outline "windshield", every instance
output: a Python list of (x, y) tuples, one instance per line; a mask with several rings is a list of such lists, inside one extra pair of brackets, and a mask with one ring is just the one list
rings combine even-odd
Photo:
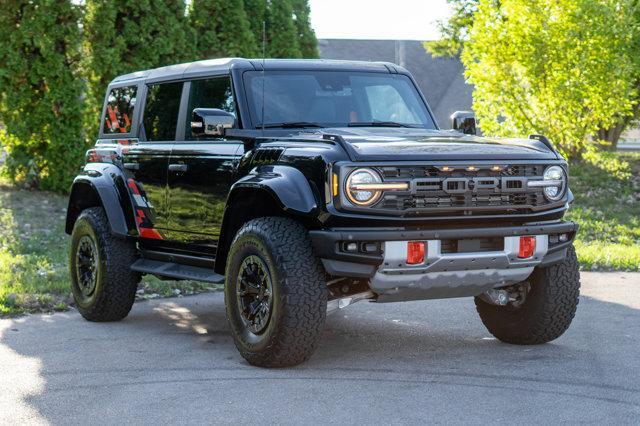
[[(266, 71), (263, 84), (263, 73), (259, 71), (244, 72), (244, 79), (253, 127), (260, 128), (263, 124), (268, 128), (287, 127), (325, 127), (370, 126), (410, 127), (435, 129), (435, 125), (428, 112), (426, 106), (411, 80), (406, 75), (367, 72), (330, 71)], [(265, 101), (262, 106), (263, 92)]]

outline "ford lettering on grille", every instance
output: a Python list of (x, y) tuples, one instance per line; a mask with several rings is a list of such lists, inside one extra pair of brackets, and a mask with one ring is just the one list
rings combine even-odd
[(528, 179), (524, 177), (502, 177), (498, 178), (492, 177), (484, 177), (464, 178), (453, 177), (449, 178), (424, 178), (412, 180), (410, 188), (413, 195), (421, 192), (438, 191), (442, 191), (448, 194), (463, 194), (468, 192), (477, 193), (487, 192), (496, 193), (513, 193), (520, 192), (526, 189)]

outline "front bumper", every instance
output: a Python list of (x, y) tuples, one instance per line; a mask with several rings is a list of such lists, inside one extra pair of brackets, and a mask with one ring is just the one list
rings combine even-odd
[[(573, 222), (557, 222), (522, 226), (445, 229), (427, 230), (399, 228), (392, 229), (342, 228), (314, 231), (309, 231), (317, 255), (321, 258), (326, 271), (332, 276), (368, 279), (370, 289), (378, 295), (378, 302), (472, 296), (478, 295), (490, 289), (526, 280), (536, 266), (544, 266), (561, 261), (566, 255), (566, 250), (575, 237), (578, 225)], [(443, 252), (442, 240), (480, 239), (478, 238), (504, 238), (502, 250), (461, 252)], [(427, 255), (423, 263), (416, 265), (406, 265), (406, 246), (408, 241), (425, 241), (427, 248)], [(536, 236), (536, 249), (534, 255), (526, 260), (518, 258), (519, 236)], [(350, 242), (355, 242), (357, 247), (366, 247), (368, 243), (375, 243), (380, 248), (377, 253), (357, 252), (344, 252), (344, 246)], [(560, 235), (564, 235), (564, 241), (557, 240)]]

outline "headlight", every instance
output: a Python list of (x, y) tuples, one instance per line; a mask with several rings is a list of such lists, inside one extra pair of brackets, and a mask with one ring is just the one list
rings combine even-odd
[(373, 170), (365, 168), (357, 169), (350, 173), (346, 181), (345, 193), (349, 201), (354, 204), (360, 206), (366, 206), (375, 203), (380, 197), (382, 193), (381, 189), (376, 189), (376, 184), (380, 184), (382, 181), (381, 177)]
[(546, 198), (551, 201), (556, 201), (562, 198), (564, 194), (566, 185), (566, 176), (564, 170), (559, 166), (549, 166), (545, 171), (543, 176), (543, 180), (547, 182), (544, 183), (549, 183), (553, 182), (556, 184), (552, 186), (544, 186), (544, 193)]

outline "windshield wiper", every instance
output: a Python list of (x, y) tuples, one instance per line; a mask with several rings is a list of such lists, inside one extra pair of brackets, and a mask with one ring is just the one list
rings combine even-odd
[(403, 127), (414, 128), (417, 126), (409, 124), (390, 121), (373, 121), (371, 122), (353, 122), (348, 124), (349, 127)]
[(293, 122), (271, 123), (267, 123), (263, 125), (261, 124), (256, 125), (256, 129), (267, 128), (307, 128), (311, 127), (316, 128), (325, 127), (317, 123), (300, 121), (302, 122)]

